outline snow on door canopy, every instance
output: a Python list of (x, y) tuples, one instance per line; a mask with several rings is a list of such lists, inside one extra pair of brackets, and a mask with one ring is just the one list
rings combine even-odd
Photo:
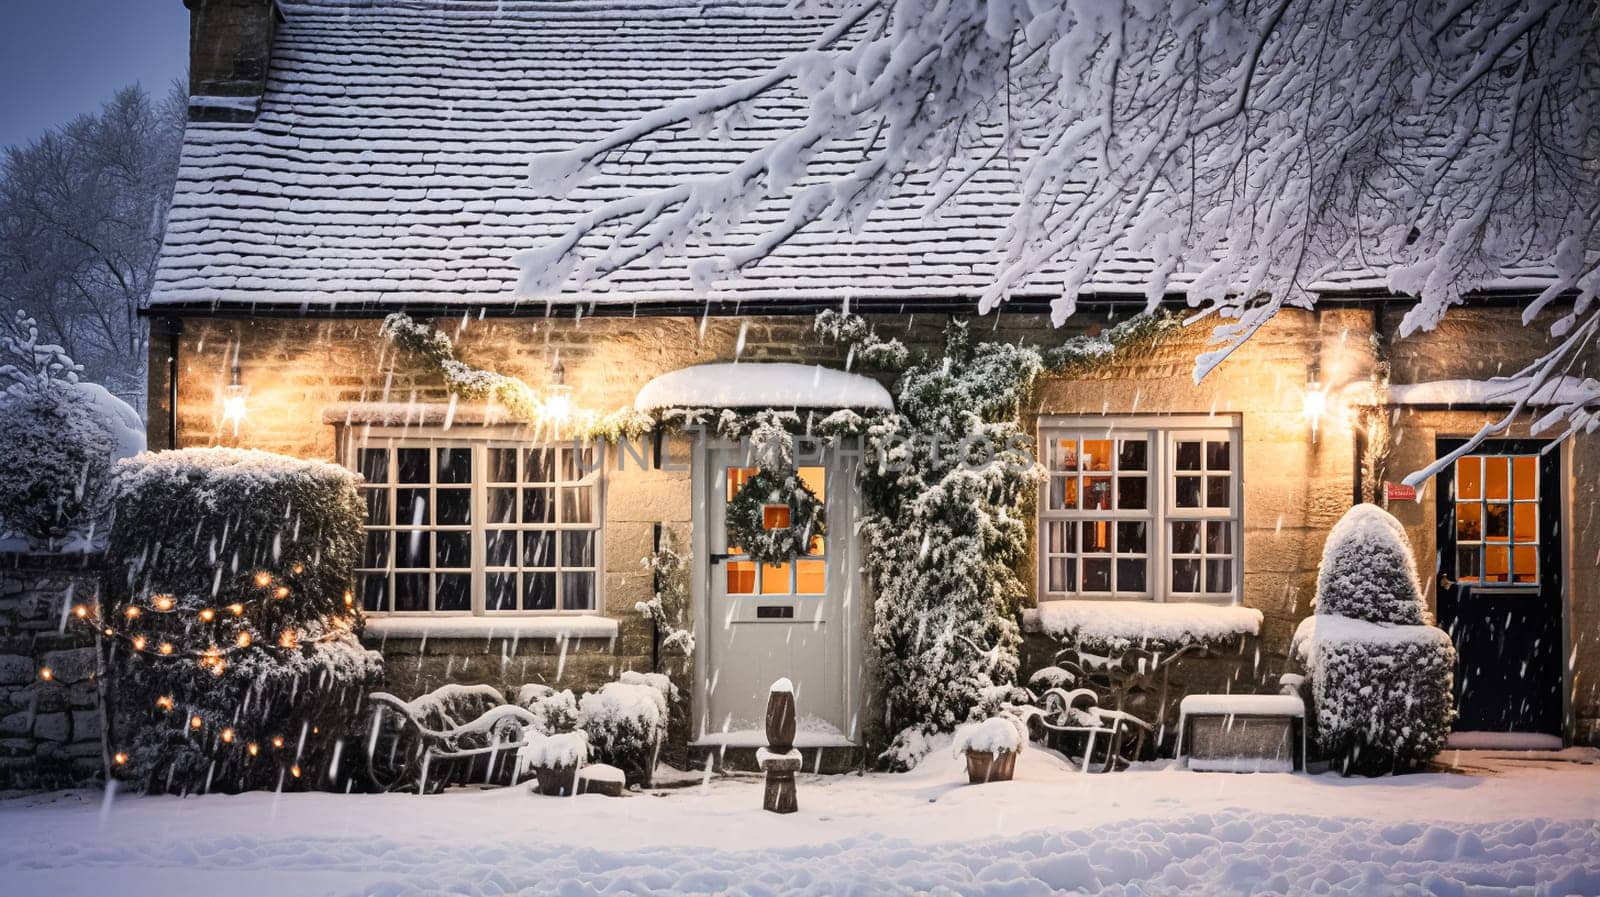
[(635, 410), (649, 412), (670, 408), (849, 408), (892, 410), (893, 404), (888, 391), (879, 383), (869, 377), (814, 365), (790, 363), (713, 363), (684, 368), (657, 376), (640, 390), (634, 402)]

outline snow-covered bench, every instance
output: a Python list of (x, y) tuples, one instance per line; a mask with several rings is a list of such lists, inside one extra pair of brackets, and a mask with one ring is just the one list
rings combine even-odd
[(1180, 701), (1179, 731), (1177, 753), (1179, 763), (1197, 771), (1255, 772), (1286, 772), (1304, 769), (1306, 753), (1305, 702), (1296, 694), (1191, 694)]

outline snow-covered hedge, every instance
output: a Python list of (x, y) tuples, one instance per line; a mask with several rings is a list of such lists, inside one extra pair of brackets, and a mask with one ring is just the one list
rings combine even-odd
[(362, 507), (354, 476), (342, 467), (259, 452), (227, 449), (194, 449), (141, 455), (117, 465), (115, 522), (108, 544), (107, 568), (123, 574), (107, 577), (102, 589), (102, 621), (112, 635), (113, 749), (128, 755), (118, 772), (131, 781), (159, 790), (178, 792), (328, 785), (338, 757), (356, 755), (338, 744), (363, 723), (362, 695), (382, 679), (382, 657), (361, 647), (357, 635), (363, 619), (350, 591), (360, 544)]
[(1348, 511), (1332, 529), (1326, 541), (1319, 572), (1316, 605), (1317, 612), (1376, 622), (1417, 625), (1427, 622), (1414, 555), (1403, 527), (1392, 515), (1373, 504), (1361, 504)]
[(547, 685), (534, 683), (522, 686), (518, 693), (517, 704), (530, 712), (535, 720), (534, 725), (539, 733), (549, 735), (570, 732), (581, 728), (581, 717), (576, 698), (571, 690), (557, 691)]
[(1403, 529), (1393, 517), (1373, 505), (1362, 505), (1350, 510), (1329, 535), (1323, 556), (1315, 615), (1300, 623), (1290, 651), (1309, 673), (1313, 709), (1312, 728), (1318, 749), (1341, 773), (1373, 775), (1417, 769), (1444, 746), (1454, 714), (1451, 691), (1455, 652), (1447, 633), (1423, 622), (1426, 618), (1413, 555)]
[(595, 759), (625, 770), (629, 784), (648, 785), (654, 767), (657, 749), (666, 732), (669, 709), (669, 694), (653, 683), (647, 683), (639, 673), (634, 681), (610, 682), (597, 691), (585, 694), (579, 702), (582, 723)]

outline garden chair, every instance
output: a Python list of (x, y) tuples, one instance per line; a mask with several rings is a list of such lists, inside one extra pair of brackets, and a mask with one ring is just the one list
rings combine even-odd
[(377, 791), (414, 791), (418, 793), (437, 793), (449, 785), (471, 782), (511, 785), (516, 776), (516, 750), (526, 743), (529, 730), (537, 727), (533, 715), (520, 706), (509, 704), (493, 687), (449, 685), (408, 702), (381, 691), (368, 696), (373, 712), (365, 750), (366, 778)]
[(1099, 706), (1099, 695), (1091, 688), (1077, 688), (1070, 691), (1062, 688), (1050, 688), (1041, 696), (1039, 713), (1030, 714), (1030, 722), (1041, 728), (1046, 743), (1076, 761), (1084, 772), (1107, 772), (1122, 768), (1140, 757), (1146, 742), (1152, 731), (1150, 724), (1123, 710)]

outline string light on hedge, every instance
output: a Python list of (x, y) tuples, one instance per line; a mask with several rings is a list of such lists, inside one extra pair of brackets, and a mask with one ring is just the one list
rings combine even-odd
[(232, 603), (228, 608), (231, 614), (235, 616), (242, 616), (246, 607), (241, 603)]
[(279, 586), (274, 592), (274, 596), (280, 600), (288, 598), (290, 594), (289, 588), (285, 586)]
[(220, 739), (225, 743), (232, 743), (235, 739), (235, 732), (233, 728), (229, 727), (226, 727), (220, 731)]
[(275, 735), (270, 739), (271, 744), (274, 749), (280, 749), (284, 746), (285, 742), (284, 738), (280, 735)]
[(210, 607), (202, 609), (197, 616), (201, 621), (207, 623), (211, 622), (215, 619), (216, 615), (215, 611)]
[(125, 609), (124, 614), (129, 621), (139, 618), (141, 611), (137, 606), (134, 605), (130, 605)]
[(134, 636), (131, 641), (131, 645), (135, 651), (143, 651), (146, 644), (146, 639), (142, 636)]
[(89, 609), (86, 605), (78, 604), (73, 607), (72, 612), (75, 617), (81, 620), (86, 620), (89, 616)]
[(254, 581), (257, 586), (264, 588), (270, 586), (273, 580), (271, 574), (266, 571), (259, 571), (254, 574)]
[(175, 706), (175, 699), (170, 695), (162, 695), (156, 699), (156, 705), (162, 712), (169, 712), (173, 710)]
[(280, 648), (291, 649), (297, 647), (298, 640), (296, 634), (293, 630), (287, 630), (280, 635), (278, 642)]
[(191, 730), (197, 730), (201, 729), (203, 725), (203, 718), (197, 714), (192, 716), (189, 723)]
[(112, 759), (114, 764), (119, 766), (124, 765), (128, 762), (128, 755), (124, 752), (118, 752), (113, 755)]
[(174, 646), (169, 642), (163, 641), (158, 646), (158, 654), (165, 656), (170, 656), (174, 651)]
[(250, 757), (256, 757), (259, 753), (259, 745), (254, 742), (247, 743), (247, 752)]
[(162, 594), (154, 597), (152, 601), (152, 605), (157, 611), (164, 612), (170, 612), (175, 606), (175, 599), (170, 595)]
[(46, 682), (52, 681), (54, 677), (54, 672), (50, 667), (44, 666), (39, 669), (39, 678)]
[(241, 648), (248, 648), (251, 644), (253, 639), (251, 633), (247, 630), (241, 630), (237, 635), (235, 642)]

